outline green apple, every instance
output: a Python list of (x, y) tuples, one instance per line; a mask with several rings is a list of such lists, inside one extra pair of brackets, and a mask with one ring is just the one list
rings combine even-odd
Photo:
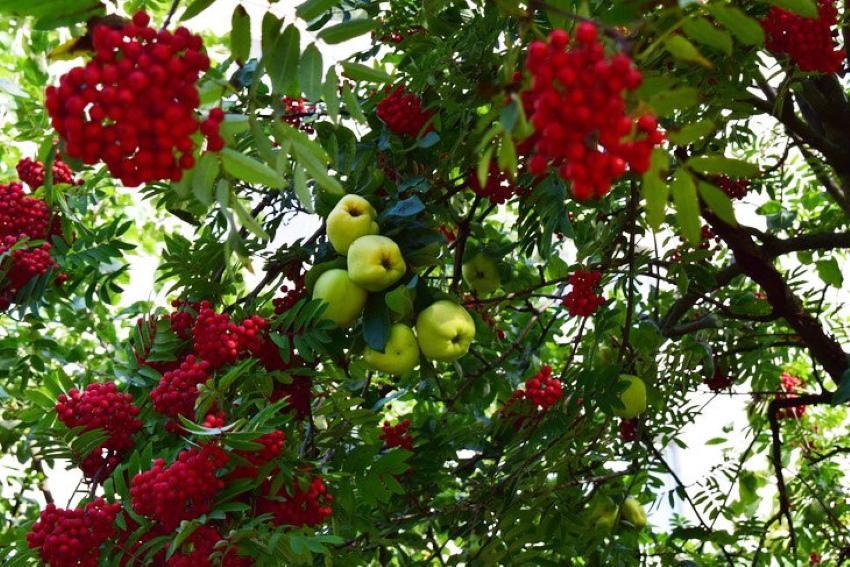
[(354, 241), (362, 236), (379, 234), (379, 228), (375, 220), (377, 213), (370, 203), (362, 197), (351, 194), (343, 196), (327, 217), (327, 236), (334, 249), (340, 254), (346, 254)]
[(471, 290), (480, 295), (487, 295), (497, 290), (501, 285), (497, 262), (492, 258), (480, 253), (478, 253), (469, 260), (463, 264), (462, 269), (463, 280)]
[(369, 368), (392, 375), (401, 376), (408, 374), (419, 364), (419, 345), (412, 329), (408, 325), (397, 323), (390, 328), (389, 338), (382, 353), (367, 347), (364, 354), (364, 361)]
[(599, 532), (607, 533), (611, 531), (615, 525), (618, 517), (618, 508), (613, 499), (607, 496), (596, 496), (593, 500), (587, 513), (586, 520), (588, 526)]
[(637, 499), (630, 497), (626, 498), (621, 507), (621, 515), (624, 520), (636, 528), (640, 529), (646, 526), (647, 522), (647, 515), (642, 505)]
[(332, 269), (323, 273), (316, 281), (313, 290), (313, 299), (320, 299), (325, 301), (328, 305), (323, 314), (324, 318), (332, 321), (344, 328), (350, 327), (354, 321), (358, 318), (364, 309), (368, 293), (353, 282), (346, 271), (342, 269)]
[(614, 348), (607, 344), (603, 344), (598, 347), (596, 354), (596, 361), (602, 366), (612, 366), (618, 363), (618, 353)]
[(643, 413), (646, 409), (647, 405), (645, 384), (640, 378), (630, 375), (620, 375), (620, 383), (625, 382), (627, 385), (626, 389), (620, 394), (620, 400), (624, 407), (615, 407), (614, 410), (615, 415), (627, 419), (632, 419)]
[(424, 356), (429, 359), (446, 362), (451, 362), (466, 354), (475, 335), (475, 324), (470, 314), (462, 306), (447, 300), (441, 300), (434, 303), (421, 312), (417, 318), (416, 329), (420, 348)]
[(379, 292), (389, 287), (400, 279), (406, 271), (406, 264), (398, 246), (393, 240), (384, 236), (376, 235), (367, 235), (359, 238), (352, 243), (348, 250), (347, 258), (349, 275), (354, 283), (371, 292)]

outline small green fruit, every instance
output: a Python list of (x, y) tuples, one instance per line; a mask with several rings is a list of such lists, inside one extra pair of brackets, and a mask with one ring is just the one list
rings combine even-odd
[(423, 355), (428, 359), (446, 362), (451, 362), (466, 354), (475, 335), (475, 324), (470, 314), (462, 306), (447, 300), (442, 300), (434, 303), (420, 313), (417, 319), (416, 330), (420, 347)]
[(394, 241), (387, 237), (376, 235), (367, 235), (359, 238), (352, 243), (348, 250), (347, 258), (348, 262), (348, 273), (354, 283), (371, 292), (379, 292), (389, 287), (398, 281), (404, 274), (407, 268), (399, 247)]
[(487, 295), (497, 290), (501, 284), (497, 263), (494, 259), (479, 253), (463, 264), (462, 269), (463, 280), (471, 290), (482, 296)]
[(637, 499), (628, 496), (623, 503), (621, 509), (622, 518), (631, 525), (638, 529), (645, 527), (647, 523), (647, 516), (643, 507)]
[(357, 195), (349, 194), (342, 197), (327, 217), (327, 231), (328, 239), (335, 250), (340, 254), (346, 254), (352, 243), (362, 236), (378, 234), (379, 228), (375, 220), (377, 214), (375, 210), (367, 200)]
[(390, 329), (389, 338), (382, 353), (367, 347), (364, 353), (364, 361), (369, 368), (392, 375), (402, 376), (412, 371), (419, 363), (420, 352), (418, 343), (413, 331), (410, 327), (401, 323), (395, 323)]
[(627, 382), (627, 387), (620, 395), (620, 400), (624, 407), (615, 407), (614, 410), (615, 415), (627, 419), (632, 419), (643, 413), (646, 409), (647, 405), (645, 384), (640, 378), (630, 375), (620, 375), (620, 382)]
[(313, 291), (313, 299), (320, 299), (325, 301), (328, 305), (322, 316), (334, 322), (342, 328), (348, 328), (360, 315), (364, 309), (368, 293), (352, 282), (347, 272), (341, 269), (332, 269), (323, 273), (316, 281)]

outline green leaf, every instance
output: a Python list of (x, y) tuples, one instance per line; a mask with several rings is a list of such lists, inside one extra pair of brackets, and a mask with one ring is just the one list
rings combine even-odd
[(820, 260), (816, 262), (816, 267), (818, 274), (823, 282), (834, 287), (839, 288), (843, 287), (843, 276), (837, 260), (833, 257), (828, 259)]
[(298, 161), (315, 181), (324, 189), (333, 194), (342, 195), (346, 192), (339, 181), (328, 174), (327, 166), (317, 159), (315, 155), (299, 146), (294, 146), (293, 150)]
[(678, 145), (685, 146), (695, 142), (712, 133), (716, 130), (716, 126), (714, 122), (710, 120), (703, 120), (692, 124), (688, 124), (684, 126), (677, 131), (668, 131), (667, 135), (669, 140)]
[(355, 94), (351, 90), (348, 84), (343, 84), (342, 97), (348, 112), (355, 120), (363, 124), (367, 123), (367, 120), (363, 112), (359, 102)]
[(758, 21), (748, 16), (737, 8), (731, 6), (715, 4), (710, 4), (706, 7), (712, 15), (722, 24), (741, 42), (748, 45), (760, 46), (764, 44), (765, 38), (764, 31)]
[(413, 313), (414, 307), (413, 301), (415, 296), (415, 289), (410, 289), (406, 286), (399, 286), (394, 289), (385, 295), (385, 302), (388, 308), (399, 316), (399, 318), (404, 319), (408, 317)]
[(192, 178), (192, 192), (198, 201), (206, 206), (211, 205), (213, 201), (213, 186), (219, 174), (221, 165), (217, 154), (208, 152), (201, 155), (195, 168)]
[(227, 173), (247, 183), (261, 185), (275, 189), (282, 189), (284, 186), (284, 180), (280, 175), (267, 165), (253, 158), (243, 154), (231, 148), (224, 148), (220, 153), (222, 164)]
[(511, 178), (516, 177), (517, 168), (518, 164), (516, 150), (513, 140), (509, 133), (505, 133), (502, 137), (499, 149), (497, 163), (500, 170), (509, 174)]
[(698, 186), (700, 196), (709, 208), (723, 221), (733, 226), (737, 226), (737, 221), (735, 217), (734, 207), (730, 198), (723, 190), (709, 183), (704, 182), (700, 182)]
[(101, 2), (97, 0), (0, 0), (0, 13), (22, 16), (45, 17), (71, 17), (77, 14), (83, 14), (101, 6)]
[(259, 238), (263, 240), (269, 240), (270, 238), (268, 234), (263, 228), (261, 224), (255, 219), (249, 211), (245, 209), (240, 200), (235, 195), (231, 197), (230, 204), (239, 219), (242, 226)]
[(294, 168), (294, 174), (293, 179), (294, 191), (299, 201), (308, 212), (313, 213), (314, 211), (312, 199), (312, 195), (307, 184), (306, 173), (301, 165), (296, 164)]
[(421, 138), (417, 143), (417, 147), (425, 149), (429, 148), (433, 146), (439, 142), (440, 138), (439, 134), (433, 131), (430, 131)]
[(196, 0), (187, 6), (179, 21), (186, 21), (200, 14), (212, 5), (216, 0)]
[(491, 146), (482, 154), (477, 165), (476, 173), (478, 181), (481, 187), (485, 187), (487, 184), (494, 148)]
[(671, 184), (671, 190), (676, 210), (677, 220), (683, 234), (692, 245), (698, 245), (701, 238), (701, 223), (697, 190), (692, 177), (684, 169), (679, 169), (676, 174)]
[(378, 83), (387, 83), (392, 81), (392, 77), (384, 71), (353, 62), (345, 61), (340, 63), (343, 69), (343, 75), (355, 81), (371, 82)]
[(388, 308), (381, 294), (370, 294), (363, 315), (363, 337), (367, 345), (371, 348), (377, 351), (383, 352), (389, 337), (390, 327), (391, 323)]
[(273, 47), (268, 55), (264, 55), (266, 68), (272, 83), (275, 92), (283, 92), (295, 82), (299, 66), (300, 50), (300, 31), (290, 23), (276, 40)]
[(696, 88), (690, 87), (679, 87), (681, 88), (666, 89), (656, 94), (650, 98), (648, 102), (655, 110), (657, 115), (664, 117), (670, 115), (677, 110), (684, 110), (697, 104), (699, 100), (699, 92)]
[(251, 24), (250, 17), (244, 7), (240, 4), (234, 10), (232, 15), (230, 41), (230, 46), (233, 57), (240, 64), (244, 63), (250, 57), (251, 39)]
[(806, 18), (818, 18), (819, 14), (817, 6), (814, 0), (768, 0), (769, 3), (773, 5)]
[(298, 75), (301, 88), (308, 99), (315, 101), (322, 97), (322, 78), (323, 64), (322, 55), (314, 43), (311, 43), (304, 51), (301, 58)]
[(323, 89), (323, 96), (328, 114), (332, 121), (337, 122), (339, 115), (339, 109), (340, 105), (339, 98), (339, 82), (334, 65), (328, 69)]
[(700, 156), (692, 158), (687, 162), (687, 166), (696, 171), (707, 174), (725, 174), (735, 178), (747, 178), (755, 176), (759, 174), (759, 166), (742, 160), (715, 155), (713, 156)]
[(833, 395), (832, 402), (835, 405), (842, 404), (850, 400), (850, 369), (847, 369), (842, 375), (837, 389)]
[(710, 68), (714, 65), (704, 57), (695, 46), (682, 35), (673, 35), (665, 41), (666, 49), (675, 57), (684, 61), (692, 63), (696, 63), (705, 67)]
[(668, 167), (668, 156), (664, 150), (657, 149), (652, 153), (651, 168), (644, 174), (642, 182), (642, 192), (646, 205), (646, 211), (647, 221), (654, 231), (658, 231), (666, 216), (666, 208), (669, 196), (669, 191), (666, 179), (661, 177)]
[(713, 48), (718, 50), (728, 55), (732, 54), (733, 42), (731, 36), (727, 31), (718, 28), (706, 18), (698, 16), (687, 20), (683, 24), (682, 29), (692, 40)]
[(329, 44), (338, 44), (370, 32), (376, 28), (376, 24), (370, 19), (354, 19), (325, 28), (318, 34), (318, 38)]
[(305, 21), (311, 21), (323, 14), (323, 13), (339, 4), (341, 0), (308, 0), (296, 7), (296, 14)]

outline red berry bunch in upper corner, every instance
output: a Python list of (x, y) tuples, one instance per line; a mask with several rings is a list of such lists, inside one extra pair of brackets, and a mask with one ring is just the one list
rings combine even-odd
[(517, 188), (510, 178), (507, 173), (500, 171), (495, 162), (491, 162), (486, 185), (482, 187), (476, 173), (471, 174), (469, 182), (470, 187), (476, 195), (482, 198), (486, 198), (493, 204), (502, 204), (506, 202), (517, 192)]
[(285, 96), (280, 100), (283, 107), (283, 116), (282, 120), (287, 124), (306, 133), (311, 134), (314, 132), (313, 126), (308, 123), (305, 123), (303, 119), (307, 117), (315, 114), (315, 106), (308, 103), (307, 99), (300, 97), (296, 98)]
[(333, 496), (327, 492), (327, 488), (321, 476), (314, 476), (306, 487), (302, 488), (296, 479), (287, 493), (285, 486), (281, 488), (284, 492), (261, 498), (257, 503), (257, 512), (261, 514), (268, 513), (273, 514), (273, 523), (280, 526), (285, 525), (297, 527), (321, 525), (332, 513)]
[(217, 470), (224, 466), (228, 460), (227, 454), (217, 446), (210, 445), (184, 450), (179, 454), (176, 461), (169, 465), (162, 459), (156, 459), (151, 469), (137, 474), (131, 481), (130, 492), (133, 510), (137, 513), (157, 521), (167, 530), (173, 530), (184, 520), (194, 519), (210, 511), (216, 493), (224, 487), (224, 481), (216, 476)]
[(49, 503), (27, 534), (27, 544), (32, 549), (37, 549), (42, 561), (50, 567), (97, 567), (100, 556), (100, 546), (115, 535), (115, 519), (122, 508), (119, 504), (109, 504), (100, 497), (86, 504), (83, 509), (61, 509)]
[(404, 419), (393, 426), (389, 421), (385, 421), (382, 427), (382, 431), (379, 437), (384, 443), (384, 448), (389, 449), (400, 447), (409, 451), (413, 451), (413, 443), (414, 439), (408, 430), (412, 422), (408, 419)]
[(602, 273), (595, 271), (588, 271), (580, 269), (570, 275), (569, 282), (572, 287), (571, 291), (564, 297), (563, 304), (572, 316), (588, 317), (594, 313), (605, 301), (603, 297), (597, 293), (598, 287), (601, 281)]
[(552, 165), (563, 180), (571, 182), (572, 194), (580, 200), (602, 197), (609, 192), (613, 183), (627, 172), (643, 173), (649, 168), (652, 149), (663, 141), (664, 135), (658, 130), (656, 118), (646, 114), (635, 119), (628, 114), (625, 94), (639, 88), (643, 76), (634, 66), (628, 55), (620, 53), (608, 58), (598, 36), (597, 27), (584, 21), (577, 26), (575, 40), (571, 45), (569, 33), (561, 29), (552, 30), (547, 41), (534, 41), (528, 49), (526, 67), (533, 77), (531, 89), (523, 93), (523, 101), (528, 115), (536, 131), (529, 168), (533, 175), (542, 175)]
[(129, 187), (159, 180), (180, 180), (183, 170), (193, 167), (196, 145), (192, 137), (201, 126), (196, 115), (200, 102), (197, 85), (201, 73), (209, 69), (210, 61), (203, 49), (202, 39), (182, 26), (173, 33), (151, 27), (149, 17), (141, 11), (129, 22), (118, 28), (102, 25), (94, 27), (92, 39), (95, 57), (84, 66), (75, 67), (60, 78), (59, 85), (47, 87), (46, 102), (52, 125), (64, 141), (67, 154), (88, 164), (103, 161), (113, 176)]
[(390, 94), (377, 104), (376, 111), (377, 116), (386, 124), (389, 130), (397, 134), (415, 137), (419, 134), (431, 118), (431, 113), (422, 110), (420, 97), (405, 90), (403, 86), (397, 86)]
[(750, 187), (750, 182), (747, 178), (737, 179), (733, 179), (727, 176), (720, 176), (713, 179), (714, 184), (724, 191), (729, 198), (737, 200), (743, 199), (749, 191)]
[[(42, 186), (45, 180), (45, 171), (44, 164), (40, 162), (27, 157), (19, 161), (16, 167), (18, 177), (34, 191)], [(71, 185), (75, 183), (73, 172), (70, 167), (57, 156), (52, 165), (53, 184), (67, 184)]]
[(761, 24), (766, 34), (766, 48), (772, 52), (787, 54), (798, 66), (803, 71), (810, 72), (833, 73), (840, 71), (846, 56), (844, 51), (837, 48), (832, 28), (837, 24), (838, 12), (834, 0), (818, 0), (818, 18), (807, 18), (778, 7), (772, 7)]
[[(804, 385), (803, 380), (784, 371), (780, 377), (780, 384), (784, 393), (778, 393), (775, 399), (792, 399), (799, 396), (799, 389)], [(800, 418), (807, 412), (807, 405), (800, 405), (786, 408), (780, 408), (777, 414), (778, 419)]]
[(133, 403), (129, 394), (119, 392), (114, 382), (89, 384), (82, 392), (75, 388), (59, 396), (55, 408), (59, 419), (69, 428), (82, 427), (84, 431), (101, 429), (109, 436), (100, 446), (84, 457), (80, 466), (84, 474), (87, 478), (102, 482), (115, 468), (121, 460), (134, 446), (133, 436), (143, 425), (137, 418), (140, 410)]

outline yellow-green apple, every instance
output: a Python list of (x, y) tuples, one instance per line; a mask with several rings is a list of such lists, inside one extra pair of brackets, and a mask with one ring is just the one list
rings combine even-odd
[(621, 507), (621, 515), (624, 520), (636, 528), (640, 529), (646, 526), (647, 522), (647, 515), (642, 505), (637, 499), (630, 497), (626, 498)]
[(352, 243), (347, 254), (348, 273), (354, 283), (367, 290), (373, 292), (382, 291), (398, 281), (404, 274), (406, 270), (406, 264), (398, 246), (393, 240), (384, 236), (376, 235), (367, 235), (359, 238)]
[(596, 496), (593, 501), (586, 516), (587, 525), (597, 531), (607, 533), (611, 531), (616, 523), (618, 515), (618, 508), (613, 499), (607, 496)]
[(364, 309), (368, 293), (353, 282), (346, 271), (341, 269), (332, 269), (323, 273), (317, 280), (313, 289), (313, 299), (321, 299), (327, 303), (327, 307), (323, 314), (324, 318), (332, 321), (341, 327), (347, 328), (358, 318)]
[(480, 295), (486, 295), (496, 291), (501, 285), (497, 262), (494, 259), (479, 252), (462, 265), (462, 271), (463, 279), (470, 289)]
[(364, 354), (364, 361), (369, 368), (392, 375), (403, 376), (413, 370), (419, 363), (419, 345), (412, 329), (406, 325), (399, 322), (391, 326), (388, 340), (382, 353), (367, 347)]
[(617, 415), (625, 419), (632, 419), (643, 413), (646, 409), (647, 405), (645, 383), (639, 378), (632, 375), (621, 375), (619, 379), (621, 383), (626, 383), (626, 389), (620, 395), (620, 400), (624, 407), (615, 407), (613, 412)]
[(379, 228), (375, 220), (377, 213), (370, 203), (365, 199), (357, 195), (349, 194), (342, 197), (327, 217), (327, 236), (334, 249), (340, 254), (346, 254), (354, 241), (363, 236), (370, 235), (375, 235), (379, 233)]
[(425, 357), (429, 359), (446, 362), (451, 362), (466, 354), (475, 335), (475, 324), (470, 314), (461, 306), (451, 301), (441, 300), (432, 304), (420, 313), (417, 319), (416, 328), (420, 349)]

